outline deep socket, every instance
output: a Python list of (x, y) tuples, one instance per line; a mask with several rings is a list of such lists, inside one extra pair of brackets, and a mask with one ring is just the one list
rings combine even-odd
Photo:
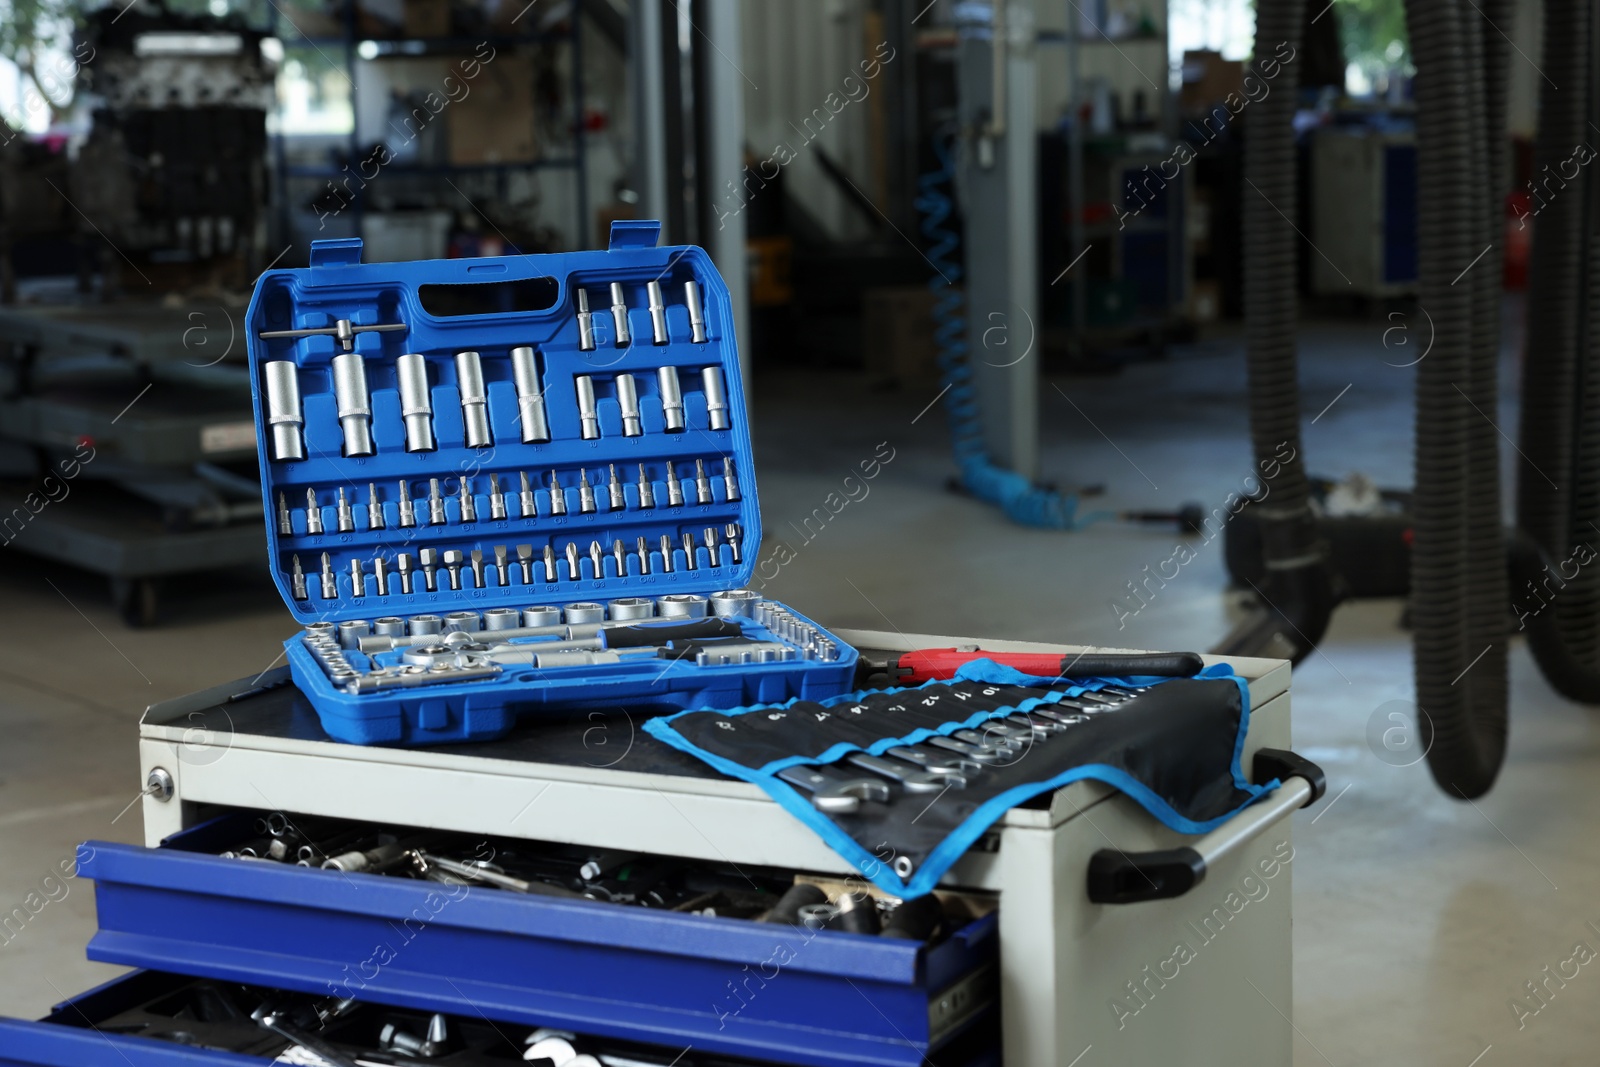
[(529, 443), (550, 441), (550, 434), (535, 350), (531, 347), (522, 346), (511, 349), (511, 359), (515, 386), (518, 398), (522, 443)]
[(580, 287), (576, 289), (577, 310), (576, 315), (579, 333), (580, 351), (592, 351), (595, 347), (592, 319), (586, 290)]
[(371, 410), (363, 357), (355, 352), (333, 357), (331, 362), (333, 373), (338, 416), (343, 436), (343, 454), (348, 457), (371, 456), (374, 450), (370, 432)]
[(302, 429), (304, 423), (296, 366), (292, 361), (274, 361), (264, 364), (264, 374), (267, 406), (266, 419), (271, 431), (272, 443), (272, 458), (279, 461), (301, 460), (305, 458)]
[(615, 343), (619, 348), (631, 344), (631, 333), (628, 320), (628, 309), (625, 298), (624, 289), (620, 282), (611, 282), (610, 287), (611, 309), (615, 333)]
[(654, 344), (659, 345), (667, 344), (669, 339), (665, 306), (659, 281), (653, 280), (647, 284), (647, 289)]
[(635, 437), (642, 435), (642, 424), (640, 416), (636, 382), (631, 374), (621, 374), (616, 380), (616, 389), (624, 436)]
[(590, 376), (583, 375), (575, 377), (575, 384), (580, 420), (581, 436), (582, 440), (592, 440), (600, 438), (600, 428), (593, 382)]
[(492, 443), (487, 410), (487, 396), (480, 355), (475, 351), (461, 351), (455, 357), (457, 384), (461, 404), (466, 446), (476, 448), (489, 447)]
[(691, 280), (684, 283), (685, 299), (690, 321), (693, 343), (699, 344), (706, 343), (708, 338), (698, 282)]
[(408, 353), (397, 357), (396, 366), (399, 394), (407, 452), (433, 451), (436, 447), (432, 421), (433, 413), (431, 391), (428, 384), (425, 357), (417, 353)]
[(710, 426), (711, 430), (728, 430), (731, 424), (724, 377), (722, 369), (716, 365), (702, 369), (702, 388), (706, 401)]
[(659, 367), (658, 372), (658, 381), (666, 432), (683, 432), (686, 427), (684, 407), (676, 367)]

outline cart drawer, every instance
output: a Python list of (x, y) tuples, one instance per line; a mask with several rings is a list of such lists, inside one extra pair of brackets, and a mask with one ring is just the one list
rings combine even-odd
[(240, 837), (237, 814), (176, 835), (156, 850), (94, 841), (92, 857), (79, 871), (95, 881), (99, 929), (87, 948), (90, 959), (434, 1011), (470, 1013), (605, 1036), (797, 1064), (913, 1066), (974, 1023), (994, 1003), (997, 921), (993, 914), (969, 923), (935, 945), (896, 939), (463, 886), (218, 857), (215, 853)]
[[(0, 1020), (0, 1067), (263, 1067), (267, 1064), (311, 1063), (298, 1039), (301, 1034), (355, 1063), (414, 1062), (447, 1067), (486, 1067), (519, 1063), (540, 1032), (476, 1012), (435, 1018), (431, 1013), (365, 1002), (349, 1003), (270, 988), (154, 971), (138, 971), (64, 1002), (42, 1021)], [(652, 1046), (567, 1032), (560, 1036), (574, 1051), (640, 1067), (751, 1067), (760, 1062), (682, 1046)], [(930, 1060), (938, 1067), (997, 1067), (998, 1057), (991, 1034), (975, 1032)], [(428, 1039), (432, 1023), (441, 1042), (417, 1060), (396, 1052), (395, 1030), (404, 1038)], [(284, 1031), (261, 1027), (254, 1017), (268, 1007), (287, 1022)]]

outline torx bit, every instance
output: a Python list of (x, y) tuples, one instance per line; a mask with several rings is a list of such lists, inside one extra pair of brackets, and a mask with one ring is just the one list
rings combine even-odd
[(484, 568), (484, 559), (482, 550), (475, 548), (470, 552), (470, 564), (473, 575), (475, 588), (480, 589), (486, 588)]
[(684, 282), (685, 300), (689, 316), (693, 343), (702, 344), (708, 341), (703, 307), (697, 282), (691, 280)]
[(740, 539), (742, 531), (738, 524), (731, 523), (726, 526), (725, 531), (726, 540), (731, 550), (732, 562), (737, 565), (741, 563), (741, 554)]
[(425, 582), (425, 589), (428, 593), (437, 591), (436, 578), (436, 572), (438, 564), (437, 550), (430, 548), (421, 548), (419, 552), (419, 559)]
[(553, 583), (557, 581), (556, 564), (556, 556), (552, 545), (546, 545), (543, 550), (543, 561), (546, 581)]
[(336, 514), (338, 531), (342, 533), (352, 532), (354, 528), (353, 512), (347, 496), (345, 488), (341, 486), (337, 491), (337, 505)]
[(564, 490), (559, 483), (556, 471), (552, 470), (550, 478), (551, 514), (558, 517), (565, 516), (568, 512), (567, 503), (565, 499)]
[(321, 553), (321, 591), (323, 599), (329, 600), (338, 599), (337, 584), (330, 557), (328, 553)]
[(292, 559), (291, 574), (292, 594), (295, 600), (308, 600), (306, 578), (298, 555), (293, 555)]
[(592, 315), (589, 307), (587, 291), (579, 286), (576, 290), (577, 311), (576, 316), (579, 332), (580, 351), (593, 351), (595, 347), (593, 332)]
[(527, 473), (524, 471), (519, 473), (520, 483), (520, 498), (521, 514), (523, 518), (537, 518), (536, 495), (531, 486)]
[(626, 577), (627, 572), (626, 561), (626, 552), (622, 541), (619, 539), (614, 541), (613, 550), (613, 554), (616, 565), (618, 577)]
[(647, 283), (648, 306), (652, 323), (653, 341), (657, 346), (669, 343), (665, 305), (659, 281), (653, 280)]
[(523, 585), (532, 585), (532, 571), (533, 549), (531, 544), (516, 545), (516, 549)]
[(353, 558), (350, 562), (352, 593), (352, 597), (363, 597), (365, 593), (365, 578), (361, 566), (360, 558)]
[(624, 488), (618, 477), (615, 463), (609, 465), (610, 480), (608, 484), (610, 508), (612, 511), (625, 509), (626, 505)]
[(728, 502), (738, 502), (741, 498), (732, 456), (724, 457), (724, 464), (723, 479), (725, 487), (725, 497)]
[(628, 309), (625, 298), (624, 288), (620, 282), (611, 282), (610, 287), (611, 309), (615, 334), (615, 344), (619, 347), (628, 346), (631, 342), (631, 333), (628, 320)]
[(369, 496), (367, 504), (367, 510), (369, 529), (380, 530), (385, 528), (385, 517), (381, 502), (379, 500), (375, 483), (369, 482)]
[(459, 550), (445, 550), (442, 555), (442, 562), (448, 574), (450, 589), (455, 592), (461, 590), (460, 572), (464, 562), (463, 553)]
[(637, 485), (640, 509), (653, 509), (655, 504), (653, 484), (647, 476), (644, 464), (638, 464), (639, 477)]
[(674, 571), (673, 549), (669, 535), (663, 534), (660, 538), (660, 545), (663, 558), (663, 573), (671, 573)]
[(491, 474), (490, 481), (490, 493), (489, 498), (491, 509), (491, 520), (504, 520), (507, 516), (507, 512), (505, 498), (500, 489), (497, 475)]
[(459, 480), (459, 507), (461, 523), (471, 523), (477, 520), (475, 497), (470, 488), (470, 479), (462, 475)]
[(650, 557), (646, 539), (642, 536), (637, 539), (637, 554), (640, 561), (640, 575), (650, 575)]
[(377, 596), (388, 596), (388, 583), (385, 558), (380, 555), (373, 559), (374, 581)]
[(508, 551), (506, 545), (496, 545), (493, 549), (495, 560), (494, 566), (496, 574), (496, 584), (503, 587), (511, 584), (507, 571)]
[(396, 565), (399, 576), (402, 594), (409, 595), (413, 592), (411, 559), (408, 553), (402, 552), (397, 555)]
[(566, 549), (566, 558), (570, 580), (577, 581), (581, 579), (581, 571), (579, 561), (579, 551), (577, 545), (573, 542), (568, 542)]
[(292, 519), (287, 504), (284, 492), (278, 492), (278, 531), (281, 536), (293, 536)]
[(685, 532), (682, 535), (682, 542), (687, 560), (687, 569), (692, 570), (697, 569), (698, 565), (696, 548), (692, 534)]
[(666, 464), (668, 496), (668, 502), (670, 507), (678, 507), (684, 505), (684, 496), (681, 484), (678, 479), (673, 462), (669, 460)]
[(709, 479), (702, 459), (696, 459), (695, 484), (698, 504), (712, 504), (713, 500)]
[(580, 513), (585, 514), (594, 513), (597, 509), (593, 488), (589, 482), (585, 470), (580, 470), (580, 483), (579, 487), (580, 501)]
[(711, 567), (721, 566), (717, 530), (713, 527), (706, 527), (703, 532), (703, 539), (711, 560)]
[(605, 577), (603, 567), (603, 550), (599, 540), (591, 541), (589, 554), (593, 569), (593, 578), (600, 579)]
[(429, 505), (430, 523), (434, 525), (446, 524), (447, 516), (444, 501), (441, 495), (439, 478), (430, 479)]
[(407, 483), (401, 479), (398, 483), (399, 491), (398, 507), (399, 517), (399, 523), (402, 528), (412, 528), (416, 526), (416, 518), (414, 506), (410, 498)]
[(307, 533), (321, 535), (324, 531), (323, 519), (314, 489), (308, 488), (306, 492), (307, 497), (306, 516)]

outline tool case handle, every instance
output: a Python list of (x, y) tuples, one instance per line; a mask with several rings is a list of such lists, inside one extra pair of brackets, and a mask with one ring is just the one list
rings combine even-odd
[(1116, 849), (1101, 849), (1091, 857), (1087, 872), (1087, 890), (1090, 901), (1099, 904), (1127, 904), (1180, 897), (1203, 881), (1209, 866), (1238, 851), (1293, 810), (1312, 805), (1326, 793), (1326, 776), (1319, 766), (1289, 750), (1260, 749), (1252, 762), (1256, 781), (1279, 779), (1280, 785), (1268, 797), (1246, 809), (1190, 846), (1130, 853)]

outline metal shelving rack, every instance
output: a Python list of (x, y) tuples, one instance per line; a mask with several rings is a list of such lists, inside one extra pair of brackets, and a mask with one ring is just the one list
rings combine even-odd
[[(586, 151), (584, 137), (585, 106), (582, 79), (582, 1), (573, 0), (566, 33), (495, 34), (424, 38), (374, 38), (360, 33), (355, 2), (347, 2), (343, 16), (344, 34), (336, 36), (312, 36), (301, 32), (275, 4), (277, 33), (282, 40), (305, 42), (321, 54), (324, 48), (341, 48), (351, 95), (352, 122), (346, 148), (352, 161), (360, 157), (362, 150), (358, 116), (357, 63), (378, 61), (391, 54), (412, 57), (461, 53), (483, 43), (499, 49), (566, 40), (571, 48), (571, 152), (565, 155), (518, 162), (476, 164), (387, 164), (382, 173), (397, 176), (448, 176), (454, 174), (495, 174), (497, 196), (507, 197), (507, 178), (512, 172), (557, 169), (573, 171), (577, 216), (574, 247), (587, 247), (589, 223)], [(292, 165), (287, 162), (283, 132), (273, 134), (274, 179), (280, 203), (279, 220), (284, 233), (290, 233), (288, 181), (296, 179), (345, 177), (345, 172), (331, 164)], [(362, 190), (354, 190), (349, 211), (359, 237), (366, 208)], [(380, 46), (397, 43), (407, 46), (366, 59), (358, 54), (358, 45), (369, 40)]]

